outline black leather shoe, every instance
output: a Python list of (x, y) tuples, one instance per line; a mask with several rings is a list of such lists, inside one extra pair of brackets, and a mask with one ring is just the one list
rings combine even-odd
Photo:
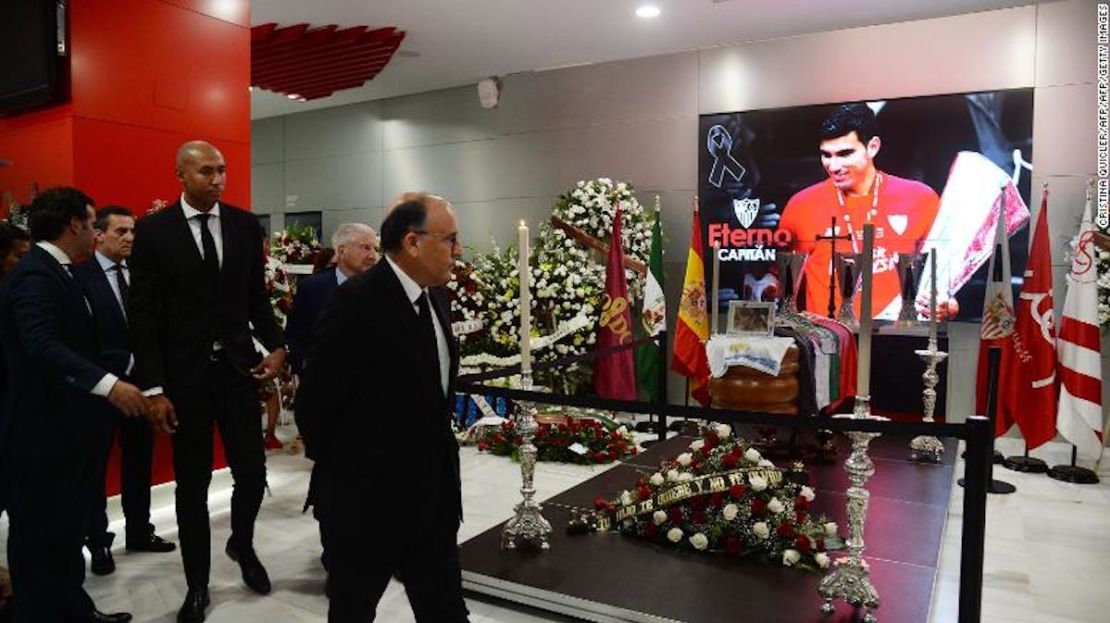
[(253, 549), (242, 549), (228, 541), (225, 551), (232, 560), (238, 562), (240, 566), (244, 583), (252, 590), (260, 594), (268, 594), (271, 590), (271, 583), (266, 571)]
[(127, 612), (113, 613), (103, 613), (94, 609), (84, 620), (90, 623), (127, 623), (132, 620), (132, 614)]
[(174, 551), (177, 545), (152, 533), (141, 537), (127, 539), (126, 544), (126, 550), (130, 552), (142, 552), (165, 553)]
[(200, 623), (204, 621), (206, 617), (205, 611), (209, 604), (209, 595), (207, 589), (188, 589), (183, 605), (179, 611), (176, 619), (178, 623)]
[(108, 546), (93, 545), (89, 544), (87, 546), (91, 554), (91, 572), (101, 576), (110, 574), (114, 572), (116, 567), (112, 553)]

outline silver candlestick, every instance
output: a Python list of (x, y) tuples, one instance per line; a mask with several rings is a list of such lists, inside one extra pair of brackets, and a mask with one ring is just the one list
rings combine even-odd
[[(533, 403), (521, 401), (517, 403), (519, 409), (518, 428), (522, 438), (522, 445), (520, 449), (520, 461), (523, 484), (521, 490), (523, 500), (515, 506), (515, 515), (505, 524), (502, 532), (501, 545), (502, 549), (531, 548), (545, 550), (550, 548), (549, 537), (552, 532), (551, 524), (542, 516), (542, 507), (534, 500), (535, 492), (533, 481), (537, 450), (532, 442), (536, 427)], [(526, 370), (521, 375), (521, 388), (527, 391), (532, 389), (532, 380), (530, 371)]]
[[(926, 369), (922, 376), (924, 387), (923, 393), (924, 415), (923, 422), (933, 423), (937, 394), (935, 388), (939, 380), (939, 376), (936, 369), (939, 363), (945, 360), (948, 354), (938, 350), (936, 340), (931, 338), (927, 349), (916, 350), (915, 353), (926, 362)], [(944, 450), (943, 445), (937, 437), (922, 435), (914, 438), (910, 443), (912, 460), (939, 463)]]
[[(847, 489), (847, 511), (849, 523), (848, 555), (836, 560), (828, 574), (821, 581), (817, 590), (825, 600), (821, 610), (827, 615), (835, 613), (834, 599), (840, 598), (856, 608), (862, 608), (862, 622), (875, 623), (877, 619), (873, 612), (880, 604), (878, 594), (870, 579), (868, 563), (861, 557), (865, 547), (863, 534), (870, 494), (865, 487), (866, 482), (875, 472), (874, 464), (867, 453), (869, 442), (881, 434), (872, 432), (850, 431), (846, 434), (852, 441), (852, 452), (844, 464), (853, 485)], [(856, 396), (854, 412), (851, 416), (838, 416), (859, 419), (886, 420), (870, 413), (869, 396)]]

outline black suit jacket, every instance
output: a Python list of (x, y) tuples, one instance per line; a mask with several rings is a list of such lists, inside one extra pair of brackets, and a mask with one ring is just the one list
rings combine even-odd
[(96, 330), (101, 346), (101, 354), (97, 362), (112, 373), (122, 378), (126, 378), (131, 356), (127, 321), (123, 311), (108, 280), (116, 277), (107, 275), (95, 257), (74, 266), (75, 271), (79, 277), (86, 297), (92, 307)]
[[(324, 479), (337, 478), (354, 485), (349, 495), (358, 496), (361, 488), (370, 491), (376, 500), (388, 501), (418, 513), (427, 508), (451, 509), (461, 517), (458, 446), (450, 426), (453, 389), (458, 365), (458, 351), (450, 326), (444, 294), (433, 290), (432, 305), (447, 338), (450, 362), (446, 396), (437, 378), (438, 355), (421, 348), (417, 315), (394, 271), (384, 259), (372, 268), (340, 285), (315, 325), (296, 404), (297, 422), (306, 444), (306, 454), (317, 461), (316, 469), (323, 469)], [(367, 521), (366, 514), (349, 517), (350, 521)], [(431, 490), (444, 497), (436, 500), (427, 499)]]
[(35, 245), (5, 279), (0, 290), (0, 334), (7, 377), (0, 416), (0, 440), (7, 456), (69, 460), (92, 455), (97, 447), (88, 440), (103, 429), (103, 399), (90, 393), (107, 372), (97, 363), (101, 350), (92, 318), (79, 285), (50, 254)]
[(140, 387), (147, 389), (158, 385), (177, 390), (202, 386), (214, 340), (221, 342), (232, 365), (244, 375), (261, 359), (251, 340), (250, 323), (264, 346), (271, 350), (284, 345), (283, 336), (273, 316), (264, 283), (264, 265), (261, 249), (262, 231), (256, 216), (228, 204), (220, 203), (220, 220), (223, 250), (223, 260), (217, 287), (213, 288), (204, 275), (203, 261), (179, 201), (161, 211), (138, 220), (130, 265), (131, 281), (128, 310), (135, 363), (132, 376)]
[(288, 351), (288, 358), (293, 374), (301, 374), (309, 342), (310, 333), (323, 308), (330, 299), (338, 286), (336, 279), (336, 268), (332, 267), (306, 278), (298, 284), (292, 309), (289, 315), (285, 331), (285, 335)]

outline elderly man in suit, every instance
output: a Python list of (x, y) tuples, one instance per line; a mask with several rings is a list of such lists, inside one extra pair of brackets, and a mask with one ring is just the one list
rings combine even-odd
[(441, 623), (466, 621), (456, 539), (461, 513), (458, 447), (450, 428), (451, 389), (458, 365), (457, 345), (451, 333), (447, 303), (440, 288), (450, 279), (455, 259), (461, 255), (455, 212), (442, 197), (419, 194), (393, 208), (380, 227), (386, 260), (340, 286), (321, 315), (314, 330), (297, 405), (308, 453), (315, 458), (319, 489), (316, 505), (329, 556), (330, 590), (329, 622), (363, 622), (374, 619), (375, 608), (394, 570), (399, 572), (417, 620)]
[[(219, 201), (226, 181), (226, 163), (220, 151), (208, 142), (192, 141), (183, 144), (177, 152), (176, 173), (183, 192), (177, 203), (138, 221), (130, 269), (132, 278), (128, 310), (135, 361), (133, 377), (151, 398), (154, 430), (173, 433), (176, 507), (180, 542), (188, 590), (177, 621), (185, 623), (204, 621), (206, 614), (211, 551), (210, 523), (207, 504), (213, 452), (213, 428), (218, 426), (234, 482), (231, 504), (231, 536), (224, 551), (239, 564), (245, 585), (263, 595), (271, 590), (270, 578), (254, 550), (254, 526), (265, 488), (265, 459), (256, 385), (276, 377), (284, 365), (283, 335), (274, 318), (264, 283), (263, 260), (259, 245), (262, 234), (257, 216)], [(269, 353), (263, 357), (254, 348), (250, 326)]]
[[(119, 430), (121, 498), (125, 519), (125, 543), (127, 551), (172, 552), (176, 545), (157, 536), (150, 521), (150, 495), (153, 448), (153, 436), (148, 422), (141, 418), (124, 418), (118, 411), (108, 406), (109, 427), (100, 443), (98, 474), (92, 494), (86, 534), (86, 546), (91, 553), (91, 571), (98, 575), (110, 574), (116, 569), (110, 547), (116, 535), (108, 530), (105, 488), (107, 461), (113, 440)], [(130, 351), (126, 310), (130, 279), (128, 265), (134, 238), (135, 219), (131, 211), (123, 206), (107, 206), (98, 210), (94, 226), (96, 249), (92, 258), (75, 266), (86, 296), (93, 309), (97, 333), (102, 347), (99, 363), (121, 378), (127, 378), (133, 365), (133, 358)]]
[(336, 252), (336, 264), (299, 282), (285, 332), (290, 365), (294, 374), (300, 374), (312, 329), (320, 312), (330, 299), (336, 288), (350, 278), (362, 273), (376, 264), (380, 258), (380, 247), (377, 234), (371, 226), (360, 223), (344, 223), (337, 227), (332, 237), (332, 245)]
[(7, 376), (0, 419), (0, 441), (10, 486), (10, 560), (14, 590), (19, 599), (16, 622), (130, 621), (130, 613), (100, 614), (83, 588), (85, 565), (81, 554), (89, 493), (95, 479), (96, 445), (89, 440), (100, 437), (107, 424), (103, 402), (104, 398), (129, 417), (143, 416), (150, 407), (138, 388), (97, 363), (101, 350), (90, 307), (71, 264), (89, 255), (93, 240), (93, 201), (83, 193), (73, 188), (50, 188), (33, 201), (28, 223), (36, 244), (5, 279), (0, 294), (0, 333)]

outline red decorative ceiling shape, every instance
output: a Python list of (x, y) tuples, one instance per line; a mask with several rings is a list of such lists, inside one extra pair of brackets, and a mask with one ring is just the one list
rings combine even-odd
[(275, 22), (252, 27), (251, 85), (302, 100), (312, 100), (329, 96), (335, 91), (358, 87), (375, 77), (390, 61), (404, 39), (406, 33), (393, 27), (370, 29), (366, 25), (340, 29), (335, 25), (318, 27), (302, 24), (279, 28)]

